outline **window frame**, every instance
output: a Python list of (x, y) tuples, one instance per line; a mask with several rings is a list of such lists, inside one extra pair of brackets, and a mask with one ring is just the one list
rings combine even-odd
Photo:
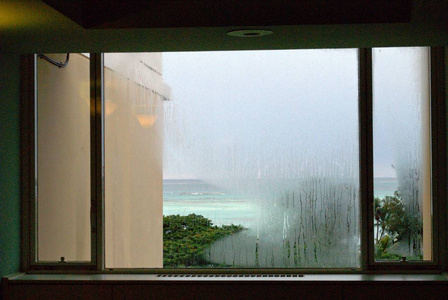
[(361, 180), (361, 190), (364, 185), (365, 193), (361, 192), (362, 197), (366, 197), (361, 201), (366, 204), (366, 209), (361, 212), (366, 214), (368, 226), (362, 226), (362, 230), (367, 230), (367, 250), (366, 271), (398, 272), (442, 270), (446, 269), (446, 235), (446, 214), (442, 213), (446, 211), (446, 120), (445, 112), (446, 108), (444, 86), (445, 82), (444, 75), (444, 47), (429, 47), (429, 66), (430, 70), (428, 79), (430, 83), (430, 126), (431, 160), (431, 184), (432, 220), (432, 252), (433, 261), (376, 261), (374, 257), (374, 213), (373, 154), (373, 81), (372, 54), (372, 48), (366, 49), (365, 69), (367, 73), (365, 77), (366, 81), (365, 110), (366, 121), (365, 136), (366, 145), (364, 161), (367, 168), (363, 168), (360, 162), (360, 171), (365, 181)]
[(55, 262), (37, 261), (37, 210), (36, 175), (37, 159), (36, 155), (37, 143), (37, 120), (36, 116), (37, 106), (37, 54), (22, 56), (21, 65), (22, 72), (21, 77), (21, 169), (21, 207), (22, 249), (21, 270), (26, 271), (39, 271), (43, 270), (50, 271), (97, 271), (102, 269), (103, 229), (102, 217), (103, 203), (103, 179), (102, 150), (103, 146), (102, 131), (102, 88), (103, 84), (102, 67), (102, 54), (90, 53), (90, 145), (91, 199), (90, 204), (91, 262)]
[(105, 268), (104, 253), (104, 139), (103, 131), (104, 125), (104, 98), (103, 53), (90, 53), (90, 95), (91, 167), (91, 262), (37, 262), (36, 200), (36, 142), (37, 68), (37, 55), (26, 55), (22, 57), (21, 92), (21, 179), (22, 271), (37, 273), (131, 273), (155, 273), (164, 274), (168, 273), (235, 274), (283, 274), (302, 273), (315, 274), (362, 273), (439, 272), (447, 269), (447, 249), (446, 222), (447, 218), (446, 187), (446, 138), (447, 134), (446, 121), (445, 80), (445, 53), (443, 47), (430, 47), (430, 85), (431, 169), (432, 199), (433, 213), (432, 217), (433, 251), (433, 261), (409, 261), (403, 262), (375, 261), (374, 257), (373, 176), (372, 56), (372, 48), (358, 48), (359, 92), (358, 102), (359, 134), (360, 218), (361, 257), (360, 268), (344, 269), (312, 269), (280, 268), (257, 269), (253, 268), (237, 269), (165, 269), (161, 268), (141, 269), (113, 269)]

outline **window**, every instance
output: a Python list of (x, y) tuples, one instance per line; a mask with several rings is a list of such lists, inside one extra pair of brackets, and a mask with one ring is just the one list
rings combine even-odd
[[(374, 177), (382, 180), (374, 180), (375, 202), (375, 227), (376, 259), (391, 259), (432, 260), (432, 222), (430, 116), (430, 97), (429, 54), (427, 48), (381, 48), (373, 50), (373, 109)], [(391, 87), (392, 82), (395, 87)]]
[[(444, 206), (444, 141), (438, 138), (444, 132), (443, 95), (440, 88), (440, 55), (438, 49), (412, 48), (337, 49), (219, 52), (71, 54), (68, 67), (58, 68), (36, 57), (30, 58), (30, 81), (27, 125), (23, 132), (30, 136), (30, 145), (25, 151), (30, 164), (24, 211), (28, 213), (24, 261), (28, 269), (90, 269), (104, 271), (139, 269), (205, 272), (209, 269), (294, 271), (307, 269), (356, 271), (398, 269), (437, 269), (441, 263), (438, 231), (444, 217), (439, 208)], [(62, 60), (64, 55), (47, 55), (54, 60)]]
[(356, 268), (360, 267), (358, 115), (358, 53), (356, 49), (338, 50), (301, 50), (141, 54), (105, 54), (105, 110), (115, 106), (114, 112), (105, 116), (105, 196), (106, 268), (140, 267), (155, 268), (165, 267), (317, 268)]
[[(36, 190), (37, 206), (37, 261), (58, 261), (62, 258), (68, 261), (90, 261), (91, 252), (90, 241), (90, 145), (90, 83), (89, 58), (80, 54), (73, 54), (71, 59), (69, 67), (54, 72), (55, 66), (42, 59), (37, 60), (37, 94), (36, 117), (37, 121), (36, 132), (36, 164), (37, 186)], [(53, 55), (54, 59), (61, 60), (65, 59), (65, 55)]]

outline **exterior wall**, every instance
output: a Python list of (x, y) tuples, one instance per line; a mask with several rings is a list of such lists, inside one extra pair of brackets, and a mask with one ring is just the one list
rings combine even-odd
[(163, 266), (163, 140), (163, 103), (160, 96), (165, 88), (161, 74), (161, 54), (105, 54), (105, 61), (105, 187), (105, 211), (106, 235), (105, 256), (107, 268), (154, 268)]

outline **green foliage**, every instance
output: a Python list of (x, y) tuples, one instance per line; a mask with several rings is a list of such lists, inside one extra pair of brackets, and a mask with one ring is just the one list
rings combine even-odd
[(386, 235), (387, 236), (382, 237), (380, 241), (379, 242), (379, 246), (383, 249), (387, 249), (392, 243), (392, 238), (391, 240), (390, 236)]
[(203, 250), (215, 241), (221, 238), (238, 232), (244, 229), (241, 225), (224, 225), (220, 227), (213, 225), (212, 221), (200, 215), (191, 214), (186, 216), (175, 215), (163, 216), (163, 235), (164, 245), (163, 254), (164, 267), (203, 267), (211, 264), (203, 258)]
[(376, 223), (378, 227), (375, 240), (375, 259), (400, 259), (400, 256), (388, 253), (388, 248), (397, 242), (406, 238), (410, 238), (410, 236), (414, 231), (421, 235), (421, 225), (418, 216), (410, 214), (405, 208), (403, 201), (398, 191), (394, 191), (394, 196), (387, 196), (383, 199), (378, 198), (374, 198), (375, 216)]
[(388, 235), (384, 235), (377, 243), (375, 249), (375, 258), (381, 260), (399, 260), (400, 256), (393, 254), (387, 252), (389, 246), (390, 247), (393, 243), (392, 238)]
[(405, 210), (402, 199), (397, 191), (396, 191), (393, 196), (387, 196), (383, 199), (375, 198), (375, 209), (376, 215), (375, 217), (381, 228), (379, 238), (377, 238), (377, 242), (386, 234), (394, 238), (399, 240), (409, 235), (409, 217)]
[(378, 260), (393, 260), (398, 261), (402, 258), (398, 255), (386, 252), (378, 252), (376, 253), (375, 254), (375, 259)]

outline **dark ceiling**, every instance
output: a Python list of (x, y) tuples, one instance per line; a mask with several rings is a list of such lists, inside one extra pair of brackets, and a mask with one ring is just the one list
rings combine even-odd
[(412, 1), (408, 0), (265, 0), (131, 0), (124, 1), (120, 0), (84, 0), (75, 1), (67, 0), (45, 0), (43, 1), (85, 28), (110, 29), (139, 28), (201, 27), (244, 26), (302, 25), (345, 24), (382, 23), (405, 23), (411, 21)]

